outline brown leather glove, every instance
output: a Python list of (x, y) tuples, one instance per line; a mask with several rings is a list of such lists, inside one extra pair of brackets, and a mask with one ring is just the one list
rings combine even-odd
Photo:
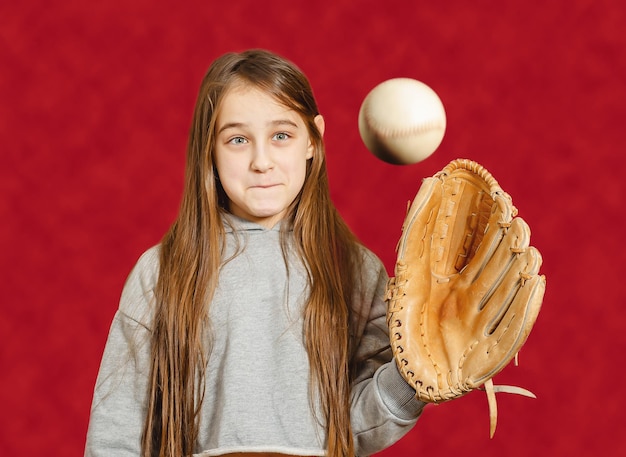
[(490, 173), (480, 165), (470, 160), (457, 159), (433, 176), (425, 179), (406, 216), (397, 250), (395, 277), (390, 279), (387, 290), (388, 311), (387, 318), (394, 357), (405, 380), (415, 388), (417, 397), (423, 401), (437, 403), (457, 398), (484, 385), (489, 398), (492, 437), (496, 427), (497, 411), (494, 392), (506, 391), (533, 396), (526, 390), (503, 386), (494, 388), (491, 379), (507, 365), (524, 344), (538, 316), (545, 289), (545, 277), (538, 274), (543, 259), (537, 249), (529, 246), (530, 232), (528, 225), (519, 217), (509, 195), (504, 192)]

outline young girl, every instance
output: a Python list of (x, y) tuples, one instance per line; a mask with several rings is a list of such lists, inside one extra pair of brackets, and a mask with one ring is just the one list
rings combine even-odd
[(292, 63), (267, 51), (255, 50), (226, 55), (216, 60), (202, 81), (189, 138), (185, 187), (179, 215), (159, 245), (144, 253), (128, 278), (109, 335), (95, 389), (86, 446), (85, 456), (269, 456), (282, 455), (348, 457), (369, 455), (384, 449), (402, 437), (415, 423), (423, 408), (411, 387), (400, 377), (390, 353), (383, 297), (387, 276), (380, 260), (357, 241), (330, 201), (323, 142), (324, 121), (319, 113), (308, 80)]

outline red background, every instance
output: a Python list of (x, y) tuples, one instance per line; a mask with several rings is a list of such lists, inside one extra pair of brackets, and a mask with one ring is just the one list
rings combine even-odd
[[(193, 105), (201, 77), (214, 58), (227, 51), (256, 47), (271, 48), (296, 62), (309, 76), (328, 126), (326, 136), (332, 193), (338, 208), (363, 241), (381, 257), (391, 272), (406, 202), (414, 196), (421, 180), (458, 156), (477, 160), (495, 175), (533, 229), (533, 244), (542, 251), (548, 287), (542, 312), (520, 356), (520, 367), (508, 366), (495, 380), (523, 386), (537, 393), (538, 400), (500, 395), (499, 427), (493, 440), (488, 439), (487, 399), (478, 391), (452, 403), (428, 408), (418, 426), (382, 456), (431, 456), (626, 455), (622, 416), (625, 399), (622, 369), (625, 348), (623, 271), (625, 260), (623, 203), (625, 162), (623, 158), (626, 90), (626, 8), (621, 0), (556, 0), (545, 2), (485, 0), (421, 1), (204, 1), (156, 2), (152, 1), (56, 2), (25, 0), (0, 5), (0, 304), (0, 455), (82, 455), (93, 386), (105, 340), (125, 278), (140, 253), (159, 241), (177, 211), (182, 187), (184, 152)], [(373, 86), (388, 78), (403, 76), (423, 80), (439, 93), (448, 111), (448, 130), (440, 149), (422, 164), (404, 167), (383, 164), (366, 151), (359, 138), (356, 119), (361, 100)]]

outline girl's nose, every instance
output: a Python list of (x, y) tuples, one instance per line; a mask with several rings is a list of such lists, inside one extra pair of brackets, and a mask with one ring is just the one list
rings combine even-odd
[(254, 148), (251, 164), (251, 168), (255, 171), (260, 172), (265, 172), (273, 168), (273, 162), (267, 145), (261, 144), (257, 144)]

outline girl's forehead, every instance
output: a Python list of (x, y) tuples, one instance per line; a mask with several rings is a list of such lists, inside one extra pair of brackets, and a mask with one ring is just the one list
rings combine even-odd
[(235, 80), (225, 91), (222, 98), (223, 101), (229, 98), (238, 98), (242, 99), (251, 98), (261, 98), (271, 103), (278, 105), (285, 106), (285, 103), (277, 96), (264, 87), (247, 82)]
[(263, 88), (252, 84), (238, 83), (227, 89), (223, 96), (217, 112), (217, 119), (218, 123), (225, 122), (231, 122), (234, 120), (242, 122), (246, 120), (266, 116), (280, 116), (295, 119), (302, 119), (300, 114), (280, 100), (273, 94)]

